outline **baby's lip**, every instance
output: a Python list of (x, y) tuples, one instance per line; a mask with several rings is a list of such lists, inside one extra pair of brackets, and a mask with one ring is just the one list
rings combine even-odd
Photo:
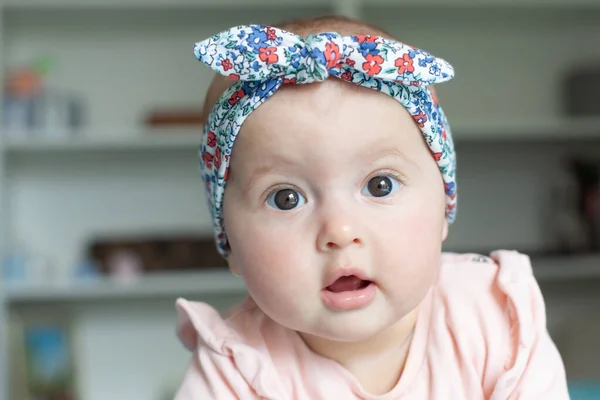
[(326, 277), (324, 287), (325, 290), (340, 278), (346, 276), (355, 276), (359, 279), (365, 281), (369, 281), (375, 283), (364, 271), (359, 268), (355, 267), (345, 267), (341, 268), (337, 268), (331, 271)]

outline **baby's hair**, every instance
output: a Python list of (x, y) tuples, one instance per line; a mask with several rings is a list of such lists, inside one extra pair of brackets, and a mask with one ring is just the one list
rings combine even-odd
[[(296, 34), (303, 37), (314, 34), (326, 31), (334, 31), (344, 36), (357, 35), (374, 35), (397, 41), (400, 41), (385, 30), (359, 20), (347, 17), (332, 15), (334, 16), (325, 16), (296, 19), (284, 21), (273, 25), (273, 26)], [(219, 98), (234, 81), (220, 74), (216, 74), (211, 83), (208, 89), (204, 100), (203, 109), (204, 118), (208, 118), (209, 113)], [(433, 86), (429, 86), (430, 90), (433, 96), (437, 95)]]
[(333, 31), (338, 33), (343, 36), (356, 35), (374, 35), (384, 37), (388, 39), (397, 40), (388, 32), (382, 29), (364, 22), (352, 18), (340, 16), (323, 16), (319, 17), (315, 17), (291, 20), (285, 21), (275, 25), (275, 27), (289, 31), (303, 37), (325, 31)]

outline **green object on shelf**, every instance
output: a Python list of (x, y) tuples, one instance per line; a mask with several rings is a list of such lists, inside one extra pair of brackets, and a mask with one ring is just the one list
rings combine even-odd
[(40, 56), (34, 60), (31, 67), (42, 76), (48, 75), (55, 67), (55, 63), (53, 59), (49, 56)]

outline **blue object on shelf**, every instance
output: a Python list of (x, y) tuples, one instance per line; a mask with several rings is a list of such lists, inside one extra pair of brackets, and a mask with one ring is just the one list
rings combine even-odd
[(600, 381), (570, 381), (568, 384), (571, 400), (600, 400)]
[(23, 284), (27, 281), (27, 270), (28, 258), (27, 254), (20, 252), (12, 252), (5, 257), (2, 264), (2, 280), (6, 285)]
[(94, 281), (100, 279), (102, 275), (96, 263), (91, 260), (83, 260), (77, 264), (75, 268), (75, 279), (78, 281)]

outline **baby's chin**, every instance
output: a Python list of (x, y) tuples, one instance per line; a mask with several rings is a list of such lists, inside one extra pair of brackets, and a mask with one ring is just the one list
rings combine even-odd
[(325, 340), (334, 342), (347, 343), (359, 342), (376, 338), (401, 322), (411, 311), (384, 309), (378, 309), (374, 307), (347, 312), (333, 313), (326, 310), (319, 317), (311, 321), (307, 321), (295, 325), (295, 329), (301, 336), (318, 338), (320, 340)]

